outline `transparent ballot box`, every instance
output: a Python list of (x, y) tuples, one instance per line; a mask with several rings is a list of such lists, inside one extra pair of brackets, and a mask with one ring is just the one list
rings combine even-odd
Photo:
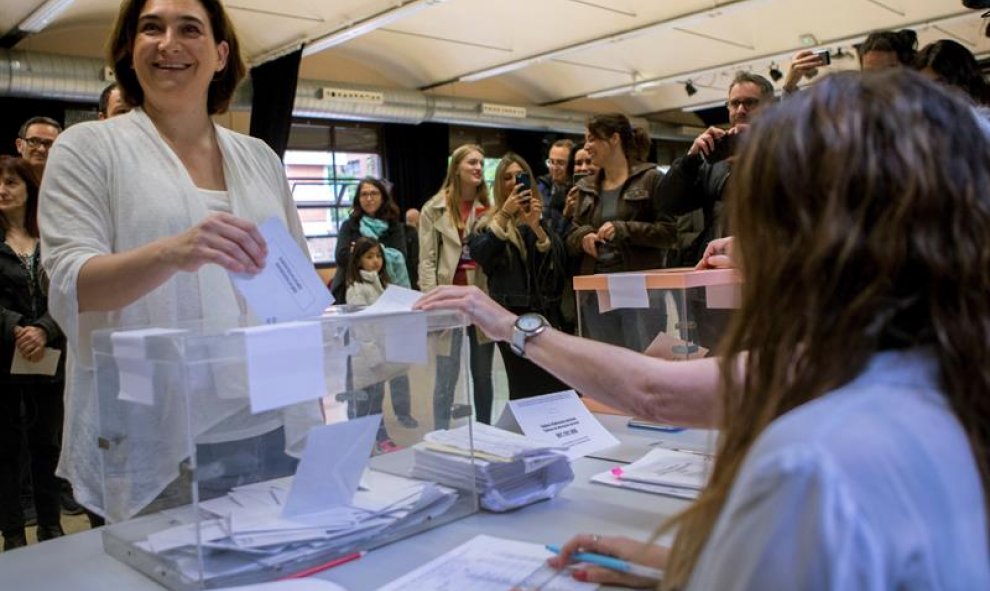
[(478, 498), (474, 479), (449, 478), (423, 467), (431, 432), (442, 428), (459, 434), (464, 464), (474, 468), (465, 317), (453, 312), (411, 312), (371, 315), (344, 307), (332, 309), (319, 319), (258, 326), (246, 326), (243, 320), (96, 332), (93, 337), (97, 423), (94, 427), (103, 481), (103, 503), (108, 523), (103, 534), (105, 551), (170, 589), (216, 588), (279, 579), (455, 520), (478, 511)]
[(689, 359), (711, 355), (726, 327), (733, 309), (738, 307), (741, 278), (735, 270), (715, 270), (672, 269), (639, 272), (577, 276), (573, 280), (576, 297), (580, 336), (673, 360)]

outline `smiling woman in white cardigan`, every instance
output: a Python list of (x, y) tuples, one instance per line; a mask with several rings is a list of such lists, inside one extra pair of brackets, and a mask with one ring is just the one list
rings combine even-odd
[[(255, 224), (273, 215), (284, 221), (305, 252), (305, 242), (280, 160), (263, 142), (220, 128), (209, 117), (226, 109), (234, 89), (245, 72), (232, 26), (218, 0), (128, 0), (122, 4), (109, 50), (125, 100), (135, 108), (131, 113), (105, 121), (77, 125), (66, 131), (52, 149), (42, 190), (40, 214), (45, 265), (51, 277), (50, 309), (69, 337), (72, 371), (67, 384), (67, 422), (59, 472), (73, 483), (79, 501), (99, 514), (104, 512), (96, 436), (98, 425), (90, 333), (99, 328), (148, 325), (167, 327), (186, 321), (238, 316), (243, 313), (226, 272), (257, 272), (265, 264), (266, 246)], [(232, 439), (269, 434), (298, 417), (301, 426), (320, 417), (316, 405), (251, 416), (244, 400), (225, 400), (207, 396), (192, 415), (194, 433), (229, 431)], [(136, 449), (156, 478), (139, 484), (130, 512), (154, 498), (176, 474), (183, 447), (179, 445), (162, 454), (153, 449)], [(148, 427), (163, 433), (182, 433), (181, 412)], [(296, 442), (300, 436), (286, 428), (286, 438)]]

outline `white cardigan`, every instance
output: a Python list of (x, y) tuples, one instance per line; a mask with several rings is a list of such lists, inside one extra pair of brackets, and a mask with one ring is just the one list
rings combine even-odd
[[(90, 332), (101, 328), (143, 326), (170, 327), (189, 320), (232, 318), (247, 312), (235, 293), (225, 270), (216, 265), (205, 265), (194, 273), (182, 272), (129, 306), (113, 312), (79, 312), (76, 288), (80, 268), (93, 256), (128, 251), (154, 240), (182, 233), (211, 213), (181, 161), (158, 133), (153, 123), (140, 108), (128, 114), (105, 121), (78, 124), (63, 132), (51, 151), (41, 189), (39, 217), (45, 266), (51, 279), (49, 302), (51, 313), (68, 336), (70, 369), (67, 386), (66, 424), (58, 473), (72, 482), (77, 499), (91, 509), (104, 514), (99, 452), (96, 443), (99, 432)], [(308, 252), (281, 161), (262, 141), (215, 126), (232, 214), (258, 223), (273, 215), (281, 217), (304, 250)], [(171, 416), (144, 417), (149, 433), (170, 433), (177, 440), (156, 445), (132, 446), (140, 457), (128, 459), (128, 465), (143, 466), (145, 474), (158, 474), (148, 486), (134, 492), (129, 512), (154, 498), (178, 474), (177, 465), (187, 454), (183, 438), (185, 415), (177, 406)], [(193, 413), (195, 437), (234, 415), (259, 423), (285, 423), (290, 444), (295, 444), (307, 426), (320, 418), (316, 403), (252, 419), (245, 416), (246, 400), (213, 398), (198, 401)], [(143, 425), (127, 420), (125, 436), (139, 437)]]

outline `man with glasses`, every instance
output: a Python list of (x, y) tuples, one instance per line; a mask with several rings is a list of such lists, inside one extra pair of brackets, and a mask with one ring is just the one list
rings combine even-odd
[(695, 139), (686, 155), (674, 161), (659, 187), (662, 211), (678, 217), (678, 244), (681, 254), (679, 264), (685, 266), (694, 266), (700, 259), (708, 242), (721, 236), (724, 231), (721, 222), (722, 198), (732, 166), (733, 152), (737, 136), (745, 131), (754, 116), (765, 106), (775, 101), (773, 85), (764, 77), (747, 72), (738, 72), (730, 85), (727, 103), (730, 128), (710, 127)]
[(543, 204), (544, 216), (552, 214), (554, 219), (561, 217), (563, 212), (567, 193), (570, 187), (570, 171), (568, 170), (573, 144), (572, 140), (564, 139), (553, 143), (550, 149), (548, 158), (545, 162), (548, 170), (548, 174), (541, 176), (537, 179), (537, 185)]
[(15, 143), (16, 149), (23, 159), (27, 161), (35, 173), (40, 183), (50, 148), (62, 130), (61, 125), (52, 118), (36, 116), (29, 119), (22, 125)]

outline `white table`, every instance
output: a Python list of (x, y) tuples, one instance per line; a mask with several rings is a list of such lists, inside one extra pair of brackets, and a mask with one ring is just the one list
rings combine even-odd
[[(578, 532), (625, 535), (646, 540), (664, 519), (685, 506), (686, 501), (590, 483), (590, 476), (615, 466), (615, 461), (586, 458), (574, 462), (575, 481), (556, 498), (504, 514), (482, 512), (452, 523), (371, 551), (363, 558), (314, 576), (336, 582), (353, 591), (374, 589), (408, 572), (467, 541), (479, 533), (541, 543), (561, 543)], [(162, 589), (158, 584), (103, 552), (101, 531), (91, 530), (0, 554), (0, 587), (5, 591), (131, 591)], [(656, 439), (687, 447), (702, 447), (711, 439), (707, 431), (687, 431), (674, 434), (627, 429), (624, 417), (601, 415), (599, 420), (623, 442), (622, 454), (641, 446), (644, 455)]]

